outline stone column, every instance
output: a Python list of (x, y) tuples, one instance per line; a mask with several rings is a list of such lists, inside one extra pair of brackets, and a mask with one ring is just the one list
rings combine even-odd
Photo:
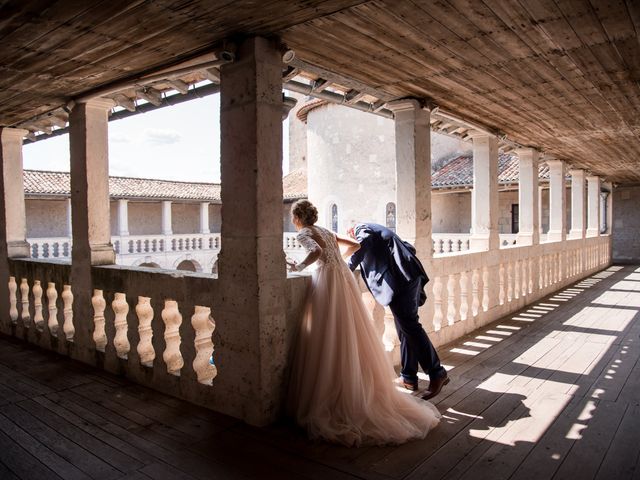
[(546, 162), (549, 167), (550, 186), (549, 199), (549, 224), (548, 241), (552, 242), (557, 241), (564, 241), (566, 238), (566, 200), (565, 169), (565, 162), (557, 159), (547, 159)]
[(613, 186), (612, 182), (606, 182), (603, 186), (607, 189), (607, 193), (605, 203), (605, 212), (603, 212), (604, 222), (604, 226), (603, 224), (605, 234), (610, 234), (612, 227), (613, 223), (612, 212), (613, 190)]
[(209, 222), (209, 202), (200, 202), (200, 234), (206, 234), (210, 233)]
[(571, 229), (569, 235), (572, 238), (584, 238), (586, 230), (585, 221), (585, 178), (586, 174), (584, 170), (580, 169), (571, 169), (569, 172), (572, 178), (571, 183)]
[(220, 395), (220, 409), (255, 425), (267, 425), (279, 415), (284, 396), (285, 374), (290, 338), (286, 321), (287, 299), (285, 258), (282, 246), (283, 225), (282, 204), (282, 59), (275, 40), (256, 37), (246, 39), (238, 45), (237, 61), (221, 66), (221, 194), (222, 200), (221, 251), (219, 257), (219, 296), (215, 316), (221, 325), (228, 325), (216, 361), (223, 365), (216, 380), (224, 393)]
[(29, 132), (25, 130), (3, 127), (0, 131), (0, 331), (6, 334), (12, 332), (9, 320), (9, 295), (8, 284), (10, 276), (8, 258), (30, 257), (29, 245), (26, 241), (26, 220), (24, 194), (22, 147), (23, 137)]
[(607, 210), (608, 198), (610, 194), (609, 191), (602, 191), (600, 194), (600, 234), (606, 234), (608, 227)]
[(162, 201), (162, 235), (173, 235), (172, 228), (172, 201)]
[(394, 112), (395, 120), (396, 178), (396, 231), (400, 237), (414, 245), (419, 258), (428, 263), (432, 257), (431, 188), (430, 118), (430, 111), (422, 108), (418, 101), (414, 99), (403, 99), (387, 103), (388, 108)]
[(589, 237), (599, 236), (600, 208), (600, 199), (601, 179), (597, 176), (587, 176), (587, 180), (588, 212), (588, 222), (586, 235)]
[(473, 175), (472, 206), (472, 222), (470, 246), (474, 250), (499, 250), (498, 217), (499, 213), (498, 196), (498, 149), (496, 137), (484, 134), (473, 135)]
[(543, 193), (544, 187), (539, 185), (538, 190), (538, 215), (539, 229), (539, 233), (542, 234), (543, 232), (543, 221), (542, 217), (543, 209)]
[(540, 236), (540, 199), (538, 175), (538, 152), (530, 148), (516, 150), (519, 160), (519, 231), (517, 241), (518, 245), (534, 245), (539, 244)]
[(68, 198), (66, 204), (66, 210), (67, 218), (66, 216), (67, 235), (70, 239), (72, 236), (72, 209), (71, 198)]
[(71, 277), (71, 285), (74, 298), (73, 306), (75, 333), (74, 340), (70, 353), (73, 358), (89, 363), (95, 363), (94, 344), (92, 338), (93, 329), (91, 300), (92, 294), (92, 284), (91, 267), (97, 265), (114, 264), (116, 255), (111, 244), (108, 163), (108, 113), (113, 104), (112, 100), (94, 99), (83, 103), (77, 103), (69, 115), (70, 168), (72, 216), (72, 235), (73, 239)]
[(129, 236), (128, 207), (128, 199), (118, 199), (118, 236)]

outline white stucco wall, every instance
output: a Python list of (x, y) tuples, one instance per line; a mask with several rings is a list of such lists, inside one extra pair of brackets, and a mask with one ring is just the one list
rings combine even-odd
[(200, 203), (180, 203), (174, 202), (172, 205), (172, 230), (174, 234), (181, 234), (199, 232), (200, 228), (199, 218), (200, 212)]
[(50, 237), (63, 237), (68, 235), (67, 216), (67, 199), (41, 199), (26, 199), (25, 203), (27, 234), (27, 238)]
[(128, 205), (129, 231), (131, 235), (156, 235), (161, 233), (162, 221), (162, 202), (138, 202), (130, 201)]
[(392, 120), (336, 105), (323, 105), (309, 112), (307, 119), (307, 137), (308, 195), (319, 211), (319, 225), (331, 228), (331, 204), (338, 205), (339, 232), (344, 234), (351, 221), (371, 221), (384, 224), (386, 203), (395, 202), (394, 127)]
[(432, 225), (433, 233), (469, 233), (471, 225), (471, 196), (469, 192), (457, 193), (442, 193), (435, 191), (432, 194)]
[(640, 205), (640, 187), (637, 186), (633, 187), (618, 187), (614, 189), (613, 194), (613, 258), (614, 262), (636, 263), (640, 262), (640, 210), (637, 205)]

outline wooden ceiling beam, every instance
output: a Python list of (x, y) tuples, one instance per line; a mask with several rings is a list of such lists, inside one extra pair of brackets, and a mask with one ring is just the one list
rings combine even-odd
[(184, 95), (184, 94), (188, 93), (189, 87), (189, 85), (185, 82), (181, 80), (177, 79), (171, 79), (173, 80), (168, 80), (167, 83), (173, 87), (173, 89)]
[(136, 94), (139, 98), (143, 99), (152, 104), (156, 106), (161, 105), (162, 101), (162, 96), (161, 92), (157, 90), (150, 87), (145, 87), (136, 90)]
[(122, 107), (129, 111), (134, 112), (136, 108), (136, 104), (134, 100), (130, 98), (123, 94), (116, 94), (113, 98), (117, 105)]

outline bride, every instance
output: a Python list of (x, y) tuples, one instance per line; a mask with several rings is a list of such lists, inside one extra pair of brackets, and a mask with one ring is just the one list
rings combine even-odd
[(439, 424), (440, 414), (432, 404), (396, 390), (394, 384), (395, 372), (387, 357), (364, 304), (356, 280), (341, 256), (340, 246), (346, 247), (345, 256), (353, 254), (360, 247), (357, 242), (314, 225), (317, 220), (317, 210), (309, 201), (301, 200), (292, 206), (292, 220), (299, 233), (297, 239), (309, 253), (301, 263), (288, 262), (292, 270), (301, 271), (315, 262), (319, 265), (313, 275), (294, 356), (288, 398), (288, 411), (312, 438), (319, 438), (349, 446), (395, 444), (425, 437), (430, 429)]

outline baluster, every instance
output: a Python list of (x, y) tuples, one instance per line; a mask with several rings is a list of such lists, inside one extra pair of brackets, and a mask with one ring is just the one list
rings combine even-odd
[(58, 258), (60, 255), (60, 242), (55, 242), (52, 247), (52, 256), (56, 258)]
[(480, 276), (479, 271), (477, 268), (473, 270), (472, 279), (472, 314), (474, 317), (478, 315), (480, 306), (479, 290), (479, 286)]
[(48, 303), (48, 326), (50, 333), (53, 337), (57, 337), (58, 330), (59, 326), (57, 316), (58, 311), (57, 306), (57, 302), (58, 294), (54, 282), (48, 282), (48, 286), (46, 292)]
[(63, 331), (68, 342), (69, 341), (73, 341), (75, 330), (73, 322), (73, 294), (70, 285), (64, 285), (63, 288), (62, 298), (64, 307), (63, 312), (64, 323), (63, 324)]
[(445, 240), (441, 239), (439, 241), (439, 248), (438, 253), (444, 253), (444, 241)]
[(148, 297), (138, 296), (138, 302), (135, 308), (139, 323), (138, 330), (140, 339), (137, 346), (137, 350), (141, 364), (147, 367), (152, 367), (155, 356), (155, 351), (152, 343), (153, 331), (151, 326), (154, 312), (150, 302), (151, 299)]
[(529, 258), (527, 264), (528, 262), (528, 293), (531, 294), (533, 293), (534, 285), (534, 278), (533, 263), (533, 259)]
[(115, 293), (114, 299), (111, 305), (115, 315), (114, 323), (115, 329), (114, 346), (118, 357), (122, 359), (127, 359), (127, 356), (130, 349), (130, 344), (127, 335), (128, 330), (127, 321), (127, 315), (129, 311), (129, 306), (126, 300), (126, 295), (123, 293)]
[(528, 279), (527, 278), (527, 262), (528, 260), (526, 258), (521, 261), (521, 296), (523, 297), (527, 296)]
[(23, 324), (25, 328), (29, 328), (31, 319), (29, 309), (29, 288), (28, 283), (26, 278), (22, 278), (20, 286), (21, 300), (21, 317)]
[(436, 277), (434, 281), (433, 287), (434, 303), (434, 315), (433, 320), (434, 326), (434, 330), (437, 331), (441, 329), (443, 317), (442, 304), (442, 291), (443, 287), (442, 282), (440, 277)]
[(467, 314), (469, 309), (468, 294), (468, 276), (466, 271), (462, 271), (460, 275), (460, 306), (459, 310), (460, 314), (460, 320), (463, 321), (467, 319)]
[(503, 305), (505, 301), (505, 271), (504, 264), (500, 264), (499, 271), (499, 305)]
[(44, 331), (44, 322), (42, 300), (43, 290), (41, 286), (41, 282), (38, 280), (34, 280), (33, 290), (32, 288), (34, 299), (34, 322), (35, 326), (38, 331)]
[(213, 349), (212, 335), (215, 328), (215, 324), (210, 314), (211, 310), (209, 307), (195, 306), (195, 312), (191, 319), (191, 323), (196, 334), (194, 344), (196, 351), (196, 355), (193, 361), (193, 368), (197, 375), (198, 382), (203, 384), (210, 385), (217, 374), (217, 370), (215, 366), (211, 364), (209, 360), (213, 353)]
[(143, 245), (143, 249), (145, 253), (149, 253), (150, 249), (149, 240), (147, 239), (145, 239)]
[(114, 243), (114, 250), (116, 254), (119, 254), (120, 252), (120, 241), (118, 240), (117, 239)]
[(452, 253), (453, 251), (453, 241), (450, 239), (447, 240), (448, 252), (446, 253)]
[(104, 313), (106, 306), (106, 301), (104, 298), (103, 291), (99, 289), (94, 289), (94, 293), (91, 301), (93, 306), (94, 314), (93, 318), (94, 326), (93, 339), (95, 344), (96, 350), (104, 352), (107, 344), (107, 338), (105, 330), (105, 320)]
[(63, 247), (63, 256), (64, 258), (68, 258), (70, 255), (70, 250), (71, 250), (70, 246), (71, 246), (70, 242), (64, 242)]
[(514, 268), (515, 272), (514, 277), (514, 298), (519, 300), (520, 294), (521, 283), (520, 278), (521, 268), (521, 264), (519, 260), (516, 260), (514, 264)]
[(486, 312), (489, 308), (489, 272), (488, 267), (484, 266), (482, 270), (482, 300), (481, 304), (482, 306), (482, 310)]
[(177, 301), (172, 300), (165, 300), (165, 306), (161, 314), (163, 320), (165, 324), (165, 331), (164, 335), (166, 346), (163, 356), (164, 361), (167, 367), (167, 372), (174, 375), (179, 376), (184, 363), (180, 350), (180, 342), (179, 327), (182, 322), (182, 317), (178, 309)]
[(128, 245), (128, 253), (134, 253), (134, 242), (133, 240), (129, 240)]
[(507, 276), (506, 281), (507, 297), (507, 301), (510, 302), (513, 300), (514, 289), (513, 286), (513, 263), (510, 261), (507, 262), (506, 272)]
[(12, 324), (17, 324), (19, 313), (17, 307), (17, 293), (18, 287), (14, 276), (10, 276), (8, 285), (9, 291), (9, 299), (10, 307), (9, 314)]
[(30, 252), (31, 258), (38, 258), (38, 250), (37, 245), (36, 243), (32, 243), (30, 246)]
[(448, 275), (447, 290), (447, 315), (448, 325), (454, 325), (456, 318), (456, 310), (455, 281), (455, 274)]

